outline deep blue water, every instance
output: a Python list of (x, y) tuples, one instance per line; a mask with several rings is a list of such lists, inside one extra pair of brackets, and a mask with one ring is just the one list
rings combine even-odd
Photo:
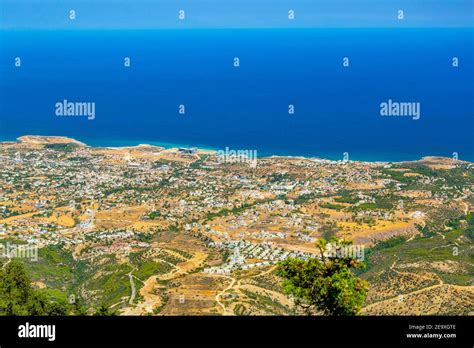
[[(273, 154), (302, 155), (341, 159), (343, 152), (348, 152), (352, 160), (408, 160), (430, 155), (451, 156), (453, 152), (459, 153), (459, 158), (474, 161), (474, 29), (276, 29), (272, 30), (168, 30), (144, 31), (0, 31), (0, 140), (11, 140), (24, 134), (69, 136), (93, 145), (130, 145), (140, 143), (173, 143), (213, 148), (256, 149), (260, 156)], [(55, 116), (55, 103), (62, 100), (96, 102), (96, 119), (91, 121), (84, 118)], [(389, 99), (402, 102), (421, 102), (421, 118), (415, 121), (408, 117), (380, 117), (380, 103)], [(342, 57), (350, 57), (350, 68), (342, 68)], [(22, 68), (15, 68), (13, 59), (18, 56), (22, 58)], [(186, 116), (178, 114), (178, 104), (185, 104)], [(454, 56), (459, 57), (459, 68), (452, 68), (451, 62)], [(130, 57), (132, 66), (123, 68), (123, 57)], [(233, 57), (240, 57), (241, 67), (233, 68)], [(288, 104), (295, 104), (295, 115), (288, 115)]]

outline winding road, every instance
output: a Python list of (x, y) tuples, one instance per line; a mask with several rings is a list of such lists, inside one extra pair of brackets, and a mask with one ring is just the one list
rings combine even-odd
[(135, 284), (133, 278), (133, 273), (136, 269), (134, 266), (133, 268), (128, 274), (130, 280), (131, 288), (131, 294), (129, 302), (130, 305), (132, 305), (134, 300), (136, 296), (136, 289)]

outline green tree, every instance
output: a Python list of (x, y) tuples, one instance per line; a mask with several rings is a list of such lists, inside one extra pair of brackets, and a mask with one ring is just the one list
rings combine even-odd
[(7, 315), (28, 315), (28, 308), (30, 304), (30, 298), (32, 295), (32, 291), (30, 285), (30, 280), (23, 267), (19, 262), (13, 260), (0, 269), (0, 314)]
[(64, 315), (68, 314), (68, 307), (66, 303), (62, 302), (52, 302), (47, 299), (44, 294), (33, 288), (29, 277), (22, 262), (12, 259), (9, 263), (0, 267), (0, 315)]
[[(333, 238), (328, 242), (324, 239), (319, 239), (316, 244), (320, 254), (320, 258), (312, 258), (305, 260), (293, 258), (280, 262), (276, 273), (285, 279), (283, 283), (283, 289), (289, 295), (294, 297), (295, 304), (308, 314), (312, 314), (319, 311), (327, 315), (356, 315), (361, 309), (368, 292), (368, 283), (353, 274), (352, 269), (362, 269), (365, 265), (350, 253), (340, 252), (345, 248), (352, 244), (352, 242)], [(327, 251), (329, 243), (333, 252), (328, 255)]]
[(114, 316), (116, 315), (115, 311), (111, 311), (109, 307), (108, 307), (104, 304), (103, 304), (97, 308), (95, 314), (94, 312), (94, 316)]

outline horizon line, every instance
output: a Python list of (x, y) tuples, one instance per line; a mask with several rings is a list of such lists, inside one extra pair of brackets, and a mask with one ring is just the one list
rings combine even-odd
[(172, 31), (197, 31), (210, 30), (214, 31), (223, 30), (294, 30), (323, 30), (327, 29), (336, 30), (338, 29), (343, 30), (353, 29), (360, 30), (396, 30), (417, 29), (421, 30), (432, 29), (440, 30), (444, 29), (449, 30), (455, 29), (474, 30), (474, 22), (472, 26), (405, 26), (401, 27), (397, 26), (319, 26), (307, 26), (289, 27), (285, 26), (279, 27), (150, 27), (132, 28), (110, 27), (92, 27), (70, 28), (65, 27), (57, 28), (44, 28), (8, 27), (0, 27), (0, 31), (82, 31)]

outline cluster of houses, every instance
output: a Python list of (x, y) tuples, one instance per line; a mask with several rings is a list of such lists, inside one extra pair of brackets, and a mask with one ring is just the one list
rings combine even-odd
[[(215, 274), (229, 274), (235, 270), (246, 270), (261, 267), (269, 266), (287, 258), (295, 258), (306, 259), (310, 257), (317, 257), (317, 254), (306, 253), (299, 251), (290, 251), (280, 248), (275, 248), (266, 243), (255, 244), (248, 241), (238, 240), (240, 241), (211, 242), (207, 245), (210, 247), (233, 251), (229, 258), (228, 262), (223, 265), (204, 269), (204, 273)], [(248, 263), (246, 259), (256, 259), (262, 261), (256, 262)]]

